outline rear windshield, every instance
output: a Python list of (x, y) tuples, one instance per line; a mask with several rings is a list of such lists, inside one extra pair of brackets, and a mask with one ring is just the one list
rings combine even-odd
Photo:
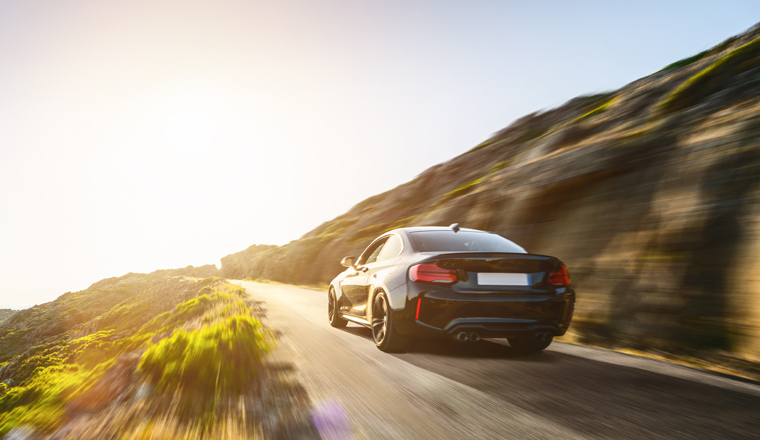
[(463, 231), (456, 232), (442, 230), (444, 231), (422, 231), (410, 233), (411, 239), (413, 246), (417, 252), (494, 252), (527, 253), (523, 248), (499, 235), (485, 232)]

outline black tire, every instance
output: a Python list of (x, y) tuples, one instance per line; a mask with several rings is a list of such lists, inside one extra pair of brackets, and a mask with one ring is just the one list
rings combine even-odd
[(339, 308), (337, 302), (336, 296), (333, 288), (331, 287), (328, 294), (328, 319), (331, 326), (337, 328), (341, 328), (347, 326), (347, 320), (340, 317), (339, 312)]
[(540, 352), (547, 348), (553, 342), (553, 337), (550, 336), (545, 339), (541, 340), (533, 338), (532, 335), (527, 335), (518, 337), (508, 338), (508, 341), (511, 347), (520, 354), (527, 354)]
[(379, 292), (373, 300), (371, 325), (373, 339), (377, 347), (384, 352), (396, 352), (404, 350), (408, 344), (409, 340), (407, 336), (399, 334), (396, 330), (393, 321), (392, 313), (389, 313), (390, 307), (386, 296), (384, 292)]

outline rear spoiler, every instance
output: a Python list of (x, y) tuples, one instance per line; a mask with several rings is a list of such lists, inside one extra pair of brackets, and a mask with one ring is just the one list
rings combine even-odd
[(422, 261), (434, 261), (442, 259), (477, 259), (481, 260), (502, 259), (514, 259), (537, 260), (559, 260), (555, 257), (537, 254), (521, 253), (491, 252), (451, 252), (453, 253), (440, 254), (434, 255)]

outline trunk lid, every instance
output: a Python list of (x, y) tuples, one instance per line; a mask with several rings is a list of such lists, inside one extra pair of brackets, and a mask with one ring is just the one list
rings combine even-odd
[(457, 252), (455, 253), (439, 254), (424, 261), (424, 263), (433, 263), (442, 268), (456, 271), (458, 280), (450, 287), (458, 293), (469, 294), (517, 293), (538, 294), (546, 294), (555, 289), (548, 282), (550, 273), (560, 270), (563, 266), (562, 262), (554, 257), (540, 255), (516, 253), (472, 252)]

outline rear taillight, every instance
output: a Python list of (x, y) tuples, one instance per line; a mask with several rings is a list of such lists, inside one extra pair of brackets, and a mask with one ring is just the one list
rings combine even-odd
[(550, 273), (548, 281), (551, 284), (559, 286), (570, 286), (570, 277), (567, 268), (563, 265), (560, 270)]
[(442, 268), (435, 264), (424, 263), (413, 266), (409, 269), (409, 276), (412, 281), (425, 282), (439, 284), (455, 284), (458, 280), (456, 271), (454, 270)]

